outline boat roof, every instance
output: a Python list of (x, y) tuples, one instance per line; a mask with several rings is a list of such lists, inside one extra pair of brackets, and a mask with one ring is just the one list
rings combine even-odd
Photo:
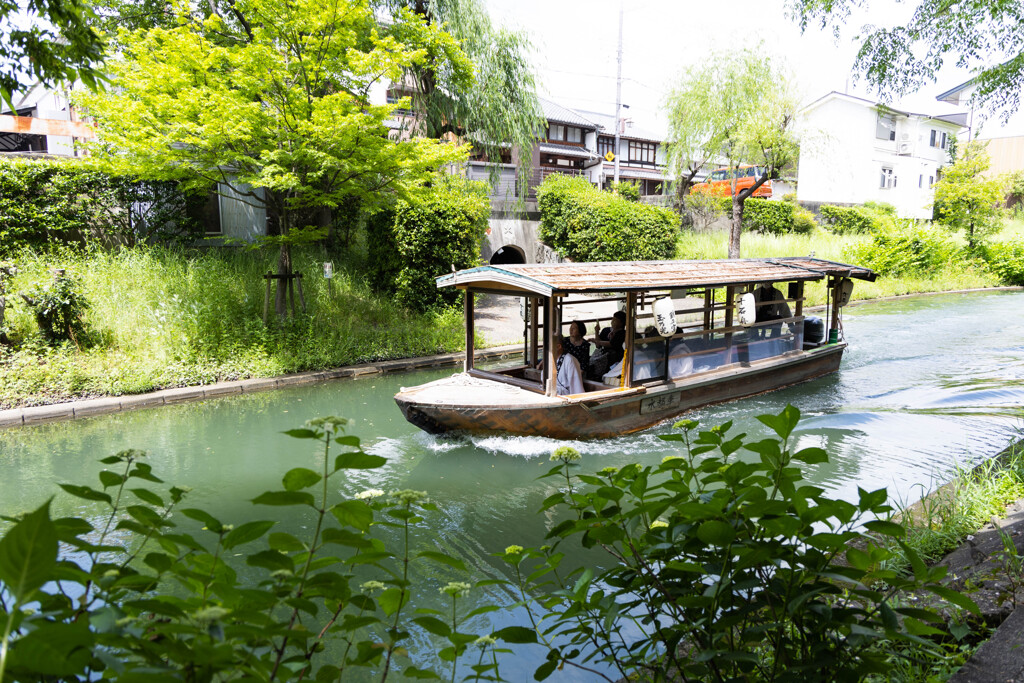
[(506, 291), (510, 293), (532, 293), (548, 296), (553, 294), (615, 292), (661, 289), (718, 287), (744, 284), (819, 280), (829, 276), (875, 281), (877, 274), (868, 268), (810, 257), (781, 257), (777, 258), (573, 263), (506, 265), (487, 265), (460, 271), (437, 278), (437, 286)]

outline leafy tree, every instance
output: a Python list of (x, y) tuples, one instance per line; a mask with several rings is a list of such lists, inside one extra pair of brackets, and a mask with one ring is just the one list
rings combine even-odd
[(490, 161), (497, 162), (511, 150), (527, 151), (517, 161), (521, 178), (520, 187), (525, 191), (530, 165), (529, 151), (535, 142), (537, 131), (545, 124), (536, 92), (535, 74), (530, 58), (531, 46), (526, 34), (493, 27), (482, 0), (379, 0), (390, 12), (398, 14), (411, 10), (431, 25), (440, 25), (455, 38), (473, 65), (476, 78), (467, 81), (463, 75), (443, 67), (444, 61), (425, 60), (411, 66), (407, 74), (411, 80), (412, 104), (417, 116), (413, 125), (416, 132), (427, 137), (437, 138), (450, 134), (465, 137)]
[[(291, 275), (290, 244), (323, 237), (325, 229), (316, 227), (320, 213), (354, 196), (371, 209), (423, 186), (443, 164), (465, 160), (465, 148), (421, 138), (390, 140), (385, 123), (396, 106), (370, 104), (368, 92), (377, 80), (399, 78), (403, 71), (429, 59), (443, 59), (444, 69), (468, 81), (472, 67), (451, 36), (408, 12), (400, 13), (384, 32), (368, 0), (310, 0), (282, 5), (271, 0), (235, 0), (222, 6), (211, 4), (212, 14), (202, 19), (182, 10), (174, 27), (122, 32), (118, 39), (124, 51), (110, 66), (114, 89), (81, 98), (89, 114), (95, 117), (101, 142), (94, 150), (111, 171), (156, 180), (178, 180), (184, 189), (204, 192), (222, 185), (244, 201), (265, 209), (274, 234), (264, 241), (279, 245), (278, 276)], [(276, 311), (285, 312), (284, 287), (277, 288)]]
[(750, 50), (732, 51), (712, 55), (704, 62), (685, 71), (668, 99), (669, 137), (670, 156), (677, 175), (677, 193), (685, 194), (699, 169), (710, 162), (724, 159), (726, 166), (734, 169), (742, 163), (755, 165), (764, 169), (753, 185), (738, 192), (733, 178), (730, 192), (733, 206), (728, 258), (740, 258), (740, 240), (744, 202), (767, 180), (778, 177), (781, 169), (795, 159), (797, 146), (792, 127), (796, 105), (789, 81), (767, 55)]
[[(999, 0), (954, 1), (944, 0), (919, 0), (913, 15), (903, 26), (865, 26), (860, 34), (861, 45), (854, 66), (855, 72), (862, 76), (883, 95), (897, 95), (915, 90), (928, 83), (934, 83), (940, 69), (951, 59), (956, 66), (975, 71), (976, 98), (981, 105), (993, 112), (1002, 110), (1004, 120), (1019, 107), (1021, 90), (1024, 86), (1024, 4)], [(823, 28), (831, 25), (838, 38), (841, 27), (855, 9), (867, 8), (869, 0), (790, 0), (790, 10), (803, 31), (816, 24)]]
[(990, 166), (990, 159), (983, 142), (971, 141), (963, 146), (956, 161), (945, 169), (942, 178), (935, 184), (935, 201), (937, 221), (951, 230), (964, 232), (968, 242), (968, 248), (972, 250), (986, 237), (998, 231), (1001, 226), (1002, 213), (1000, 208), (1005, 192), (1005, 180), (1000, 178), (987, 178), (983, 176)]
[[(29, 0), (23, 5), (16, 0), (0, 0), (0, 100), (13, 109), (13, 94), (23, 89), (27, 80), (36, 80), (47, 86), (78, 80), (93, 88), (101, 78), (104, 44), (101, 37), (89, 24), (93, 16), (89, 3), (84, 0)], [(19, 20), (16, 15), (23, 10), (26, 15)]]

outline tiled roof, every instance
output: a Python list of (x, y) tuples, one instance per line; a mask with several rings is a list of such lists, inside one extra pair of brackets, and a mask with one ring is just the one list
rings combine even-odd
[(539, 98), (542, 108), (544, 116), (547, 120), (581, 127), (595, 130), (600, 126), (579, 113), (564, 107), (544, 98)]
[(541, 154), (555, 154), (577, 158), (594, 160), (601, 159), (599, 155), (584, 148), (572, 146), (546, 143), (539, 143), (539, 150)]
[[(662, 142), (666, 136), (637, 126), (631, 125), (631, 122), (627, 121), (626, 125), (620, 135), (621, 138), (656, 142)], [(602, 113), (586, 111), (579, 111), (580, 114), (592, 120), (600, 126), (603, 134), (614, 135), (615, 127), (615, 116)]]
[(483, 266), (439, 277), (437, 281), (438, 287), (458, 285), (492, 286), (510, 291), (530, 291), (546, 295), (556, 292), (619, 291), (706, 287), (716, 287), (757, 282), (775, 282), (819, 280), (827, 276), (856, 278), (874, 282), (876, 273), (866, 268), (807, 257), (782, 257), (774, 258), (731, 260), (617, 262), (574, 263)]
[[(652, 170), (634, 169), (620, 166), (619, 174), (620, 178), (633, 179), (665, 180), (669, 178), (664, 172)], [(606, 175), (614, 173), (614, 164), (605, 164), (604, 168)]]

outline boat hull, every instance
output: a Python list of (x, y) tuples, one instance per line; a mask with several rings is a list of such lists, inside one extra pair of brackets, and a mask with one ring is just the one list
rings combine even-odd
[(419, 397), (415, 388), (401, 391), (395, 398), (407, 421), (431, 433), (464, 432), (468, 433), (543, 436), (564, 439), (587, 438), (603, 438), (637, 431), (697, 408), (773, 391), (835, 372), (839, 367), (845, 344), (840, 343), (745, 365), (735, 365), (676, 381), (646, 386), (644, 391), (620, 395), (612, 394), (588, 399), (586, 394), (571, 398), (551, 398), (532, 393), (526, 400), (474, 400), (438, 402)]

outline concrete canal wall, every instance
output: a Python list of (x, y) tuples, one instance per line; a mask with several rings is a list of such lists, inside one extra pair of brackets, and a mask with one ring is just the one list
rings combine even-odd
[[(142, 408), (201, 400), (235, 394), (250, 393), (337, 379), (348, 379), (372, 375), (436, 367), (440, 368), (460, 365), (465, 357), (463, 352), (363, 364), (327, 370), (298, 373), (269, 378), (258, 378), (161, 390), (149, 393), (88, 399), (50, 405), (0, 410), (0, 428), (34, 424), (43, 422), (78, 418)], [(523, 354), (522, 343), (476, 351), (474, 356), (478, 361)]]

